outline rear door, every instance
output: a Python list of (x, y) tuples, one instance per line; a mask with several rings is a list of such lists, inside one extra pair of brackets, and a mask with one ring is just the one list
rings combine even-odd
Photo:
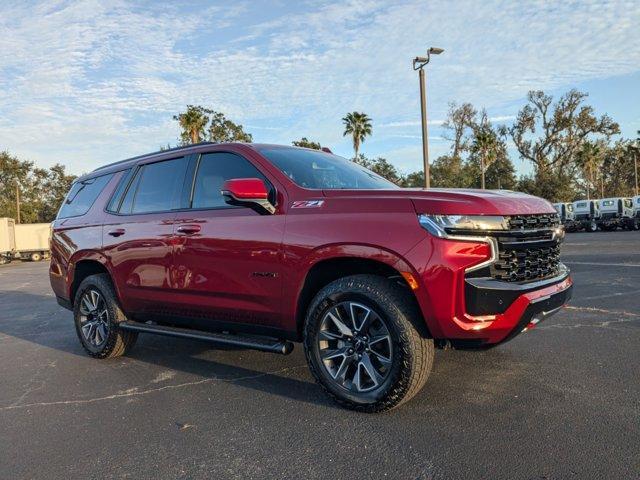
[(180, 157), (142, 165), (130, 172), (119, 187), (109, 205), (103, 229), (103, 240), (104, 252), (110, 264), (124, 309), (128, 312), (143, 313), (164, 313), (171, 304), (170, 270), (173, 258), (172, 240), (176, 211), (180, 206), (180, 201), (188, 166), (188, 157)]
[(275, 214), (268, 214), (248, 207), (227, 205), (220, 192), (224, 181), (235, 178), (261, 178), (271, 189), (271, 197), (276, 195), (272, 182), (247, 159), (235, 153), (214, 152), (201, 154), (195, 163), (196, 172), (189, 197), (189, 209), (179, 212), (176, 221), (176, 242), (174, 262), (173, 283), (177, 293), (172, 298), (178, 301), (180, 310), (189, 316), (226, 322), (278, 326), (280, 319), (282, 275), (282, 242), (285, 224), (282, 209), (277, 208)]

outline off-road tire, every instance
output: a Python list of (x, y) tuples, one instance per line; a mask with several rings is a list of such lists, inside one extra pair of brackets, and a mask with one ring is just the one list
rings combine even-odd
[[(118, 323), (127, 319), (119, 305), (116, 293), (108, 274), (96, 274), (87, 277), (81, 283), (76, 292), (74, 303), (74, 321), (78, 337), (85, 351), (91, 356), (98, 359), (113, 358), (123, 355), (134, 346), (138, 336), (136, 332), (125, 331), (118, 328)], [(96, 290), (103, 296), (108, 314), (108, 331), (106, 341), (99, 347), (95, 347), (86, 339), (81, 330), (80, 317), (81, 319), (80, 306), (82, 296), (90, 289)]]
[[(313, 299), (307, 311), (304, 328), (304, 350), (311, 373), (329, 396), (339, 404), (346, 408), (369, 413), (386, 411), (406, 402), (419, 392), (424, 385), (431, 371), (434, 358), (434, 341), (430, 336), (416, 302), (408, 288), (391, 279), (375, 275), (354, 275), (339, 279), (325, 286)], [(356, 301), (374, 310), (379, 317), (384, 319), (392, 340), (393, 350), (392, 363), (386, 380), (377, 388), (371, 392), (355, 394), (332, 379), (321, 359), (319, 351), (318, 333), (322, 320), (330, 309), (341, 302)]]

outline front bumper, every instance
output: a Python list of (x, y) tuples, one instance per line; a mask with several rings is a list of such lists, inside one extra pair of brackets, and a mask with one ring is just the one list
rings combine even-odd
[(565, 266), (561, 264), (559, 273), (555, 277), (529, 282), (510, 282), (494, 279), (490, 277), (486, 278), (465, 278), (465, 311), (472, 316), (492, 315), (493, 314), (504, 313), (507, 309), (520, 296), (526, 293), (534, 292), (559, 283), (569, 277), (569, 271)]
[[(547, 286), (535, 286), (528, 290), (520, 292), (505, 310), (498, 313), (483, 315), (472, 315), (466, 312), (462, 315), (453, 318), (454, 328), (450, 331), (452, 343), (461, 346), (474, 346), (478, 347), (502, 343), (512, 339), (520, 333), (533, 327), (558, 311), (567, 304), (572, 295), (573, 283), (568, 272), (551, 280)], [(491, 295), (496, 298), (503, 294), (507, 298), (514, 293), (512, 289), (500, 291), (492, 291)]]
[[(535, 324), (554, 313), (569, 301), (572, 293), (572, 281), (568, 270), (563, 265), (559, 274), (551, 278), (530, 282), (510, 282), (486, 278), (475, 278), (465, 275), (465, 270), (471, 262), (479, 262), (473, 256), (481, 245), (468, 242), (455, 242), (431, 237), (426, 242), (419, 244), (406, 255), (407, 260), (414, 266), (418, 275), (418, 287), (415, 291), (416, 298), (430, 332), (434, 339), (472, 347), (491, 346), (511, 339), (531, 324)], [(423, 257), (426, 250), (428, 258)]]

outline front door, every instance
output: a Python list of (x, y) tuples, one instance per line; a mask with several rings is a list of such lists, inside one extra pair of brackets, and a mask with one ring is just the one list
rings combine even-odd
[(236, 178), (260, 178), (275, 192), (266, 177), (248, 160), (236, 154), (223, 152), (203, 154), (198, 158), (190, 202), (191, 208), (178, 214), (175, 223), (176, 240), (172, 278), (181, 311), (195, 317), (225, 322), (278, 327), (280, 323), (282, 276), (282, 243), (284, 231), (284, 216), (278, 208), (273, 215), (250, 208), (227, 205), (220, 191), (225, 180)]

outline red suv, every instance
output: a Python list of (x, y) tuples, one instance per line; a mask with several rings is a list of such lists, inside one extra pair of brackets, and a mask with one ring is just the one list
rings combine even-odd
[(312, 374), (331, 397), (346, 407), (369, 412), (387, 410), (413, 397), (424, 384), (430, 372), (436, 347), (485, 348), (507, 341), (562, 307), (571, 296), (572, 280), (558, 257), (564, 233), (554, 208), (546, 200), (515, 192), (435, 189), (401, 189), (363, 167), (325, 151), (263, 144), (203, 144), (133, 158), (100, 168), (75, 181), (53, 225), (50, 280), (59, 303), (73, 311), (77, 334), (86, 352), (99, 359), (121, 355), (131, 348), (140, 332), (201, 339), (216, 343), (286, 354), (293, 348), (292, 342), (302, 342)]

